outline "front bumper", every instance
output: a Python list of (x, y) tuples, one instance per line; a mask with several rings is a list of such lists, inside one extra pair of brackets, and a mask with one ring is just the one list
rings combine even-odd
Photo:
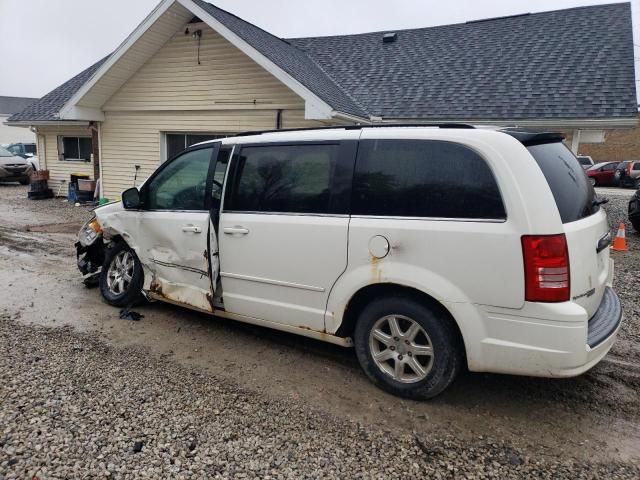
[(104, 260), (104, 243), (102, 237), (96, 239), (94, 243), (88, 246), (83, 246), (80, 242), (76, 242), (77, 265), (79, 270), (83, 276), (83, 281), (86, 283), (95, 283), (99, 277)]

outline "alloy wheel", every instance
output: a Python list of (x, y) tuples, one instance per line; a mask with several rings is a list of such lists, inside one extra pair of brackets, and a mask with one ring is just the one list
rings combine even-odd
[(404, 383), (417, 383), (427, 377), (433, 365), (434, 355), (432, 342), (425, 330), (414, 320), (408, 317), (400, 315), (387, 315), (377, 320), (371, 330), (369, 337), (369, 346), (371, 355), (376, 366), (383, 372), (399, 382)]
[(113, 258), (109, 266), (107, 274), (107, 286), (110, 292), (115, 295), (121, 295), (127, 291), (132, 281), (135, 261), (133, 254), (129, 251), (121, 251)]

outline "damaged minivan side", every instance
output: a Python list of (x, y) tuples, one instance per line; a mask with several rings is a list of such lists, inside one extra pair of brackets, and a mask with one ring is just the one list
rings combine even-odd
[(623, 317), (619, 300), (612, 287), (613, 263), (609, 258), (609, 229), (606, 216), (577, 159), (562, 143), (562, 135), (474, 128), (457, 124), (427, 127), (352, 127), (255, 133), (206, 142), (187, 149), (159, 167), (140, 187), (124, 191), (121, 202), (101, 206), (79, 232), (78, 265), (87, 282), (97, 281), (106, 302), (123, 308), (142, 298), (172, 303), (215, 315), (298, 334), (344, 346), (353, 346), (363, 370), (374, 383), (394, 394), (412, 398), (431, 398), (445, 389), (464, 365), (472, 371), (553, 377), (575, 376), (593, 367), (610, 350)]

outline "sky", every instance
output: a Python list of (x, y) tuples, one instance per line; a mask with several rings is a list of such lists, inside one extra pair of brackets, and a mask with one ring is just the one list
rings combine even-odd
[[(40, 97), (114, 50), (151, 11), (160, 0), (0, 0), (0, 95), (34, 97)], [(303, 0), (209, 0), (215, 4), (281, 37), (318, 36), (423, 27), (463, 22), (477, 19), (617, 2), (614, 0)], [(634, 27), (637, 58), (640, 58), (640, 0), (632, 0), (634, 9)]]

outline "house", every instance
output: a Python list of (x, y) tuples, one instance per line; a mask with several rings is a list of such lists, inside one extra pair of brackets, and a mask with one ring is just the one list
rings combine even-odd
[(314, 38), (281, 39), (252, 24), (202, 0), (163, 0), (116, 50), (8, 120), (8, 125), (33, 127), (37, 131), (39, 148), (54, 189), (73, 172), (83, 172), (102, 178), (103, 195), (113, 198), (132, 185), (138, 168), (137, 179), (144, 179), (162, 162), (192, 143), (245, 131), (350, 124), (461, 122), (568, 130), (575, 152), (582, 141), (605, 141), (607, 131), (635, 128), (637, 115), (631, 11), (630, 3), (593, 6), (418, 29)]
[(27, 129), (6, 125), (5, 122), (14, 114), (21, 112), (31, 104), (39, 99), (35, 98), (17, 97), (5, 96), (0, 96), (0, 145), (15, 143), (35, 143), (36, 137), (34, 133)]

